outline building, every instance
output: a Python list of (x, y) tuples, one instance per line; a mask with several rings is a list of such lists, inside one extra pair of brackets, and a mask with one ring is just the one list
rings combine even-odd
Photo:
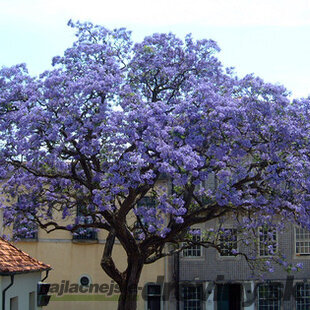
[[(50, 310), (83, 310), (87, 307), (88, 310), (117, 309), (117, 305), (119, 294), (118, 286), (105, 274), (100, 265), (101, 260), (107, 235), (106, 231), (99, 230), (99, 231), (90, 228), (77, 234), (60, 230), (49, 233), (39, 229), (36, 233), (29, 233), (26, 228), (25, 234), (18, 235), (19, 241), (15, 242), (17, 246), (34, 257), (53, 266), (53, 270), (49, 273), (48, 282), (51, 284), (49, 292), (51, 296), (50, 303), (43, 309)], [(168, 258), (164, 258), (150, 265), (145, 266), (142, 273), (139, 284), (138, 301), (138, 309), (143, 310), (148, 309), (152, 310), (161, 309), (167, 309), (158, 291), (159, 286), (155, 283), (167, 281), (164, 278), (168, 271)], [(117, 240), (113, 250), (113, 256), (120, 270), (124, 270), (127, 263), (125, 253)], [(11, 234), (11, 227), (2, 227), (2, 212), (0, 209), (0, 234)], [(75, 215), (79, 215), (78, 208)], [(59, 221), (62, 220), (60, 214)]]
[[(263, 280), (252, 272), (247, 263), (242, 257), (233, 255), (231, 250), (240, 247), (239, 237), (227, 220), (225, 224), (230, 233), (221, 240), (222, 254), (211, 248), (204, 248), (196, 245), (185, 250), (177, 256), (162, 259), (150, 265), (145, 266), (141, 277), (138, 301), (138, 310), (166, 310), (170, 309), (183, 310), (237, 310), (242, 309), (247, 310), (310, 309), (310, 264), (310, 232), (288, 225), (286, 230), (282, 234), (269, 231), (261, 231), (257, 250), (260, 256), (265, 258), (270, 254), (266, 250), (266, 241), (275, 252), (281, 251), (286, 257), (288, 262), (301, 263), (305, 266), (300, 272), (292, 272), (288, 275), (281, 266), (276, 266), (273, 273), (268, 273)], [(67, 231), (55, 231), (49, 234), (39, 230), (37, 234), (29, 235), (18, 242), (18, 246), (32, 255), (52, 265), (53, 269), (49, 277), (51, 300), (46, 310), (83, 310), (86, 306), (89, 310), (110, 309), (117, 309), (118, 290), (116, 285), (104, 272), (100, 266), (100, 262), (106, 238), (106, 232), (88, 229), (81, 234), (73, 235)], [(113, 254), (120, 269), (124, 269), (126, 264), (126, 258), (121, 246), (116, 243)], [(218, 227), (216, 220), (193, 227), (202, 231), (213, 226)], [(248, 250), (244, 248), (242, 252)]]
[[(38, 284), (43, 280), (41, 274), (44, 270), (47, 273), (51, 269), (49, 265), (43, 263), (33, 258), (2, 238), (0, 238), (0, 290), (3, 294), (0, 294), (0, 302), (2, 306), (2, 310), (24, 310), (22, 309), (37, 310), (42, 308), (37, 305), (37, 300), (45, 300), (45, 294), (43, 293), (40, 297), (40, 292), (38, 292)], [(45, 276), (46, 279), (47, 274)]]
[[(280, 252), (284, 254), (288, 263), (303, 264), (302, 270), (287, 273), (282, 266), (274, 266), (274, 272), (267, 272), (263, 278), (253, 273), (248, 264), (242, 257), (233, 255), (231, 249), (238, 249), (238, 235), (233, 239), (234, 232), (221, 241), (224, 250), (221, 254), (213, 248), (203, 248), (196, 245), (184, 251), (179, 257), (174, 259), (174, 269), (179, 288), (180, 301), (175, 309), (194, 310), (240, 310), (267, 310), (294, 310), (310, 309), (310, 232), (289, 224), (283, 233), (262, 231), (259, 235), (258, 248), (258, 255), (265, 258), (271, 255), (266, 250), (265, 241), (269, 242), (275, 252)], [(207, 226), (201, 225), (199, 228), (203, 229)]]
[[(287, 262), (301, 263), (305, 266), (301, 271), (288, 273), (280, 266), (276, 266), (274, 272), (268, 273), (263, 280), (252, 272), (247, 263), (242, 257), (232, 255), (231, 249), (239, 247), (238, 238), (232, 239), (233, 229), (226, 239), (221, 239), (223, 254), (218, 253), (215, 249), (193, 246), (183, 251), (180, 255), (160, 260), (154, 264), (145, 267), (141, 279), (140, 285), (141, 289), (138, 299), (138, 310), (161, 310), (171, 309), (184, 310), (240, 310), (261, 310), (270, 309), (275, 310), (310, 309), (310, 258), (310, 233), (294, 226), (290, 226), (282, 233), (261, 234), (262, 241), (270, 242), (275, 252), (281, 251), (287, 258)], [(89, 231), (86, 236), (74, 236), (69, 233), (60, 231), (49, 234), (39, 231), (38, 235), (34, 235), (32, 239), (24, 240), (18, 243), (23, 249), (45, 261), (53, 265), (54, 269), (49, 278), (51, 285), (52, 299), (46, 309), (85, 309), (86, 305), (88, 309), (117, 309), (118, 291), (116, 285), (105, 274), (99, 266), (105, 240), (104, 232)], [(119, 265), (125, 266), (125, 257), (120, 246), (116, 245), (116, 249), (114, 254)], [(269, 255), (266, 251), (266, 244), (262, 243), (258, 245), (259, 255), (264, 258)], [(207, 223), (195, 228), (203, 230), (212, 224)], [(84, 287), (82, 292), (74, 288), (75, 283)], [(215, 220), (213, 224), (217, 225)]]
[[(18, 246), (32, 255), (52, 265), (53, 269), (49, 276), (50, 290), (52, 297), (46, 310), (85, 310), (87, 306), (87, 310), (117, 309), (117, 303), (119, 292), (116, 285), (105, 273), (101, 268), (100, 264), (105, 242), (105, 232), (101, 232), (89, 231), (85, 236), (75, 236), (66, 231), (58, 231), (48, 234), (40, 230), (38, 234), (34, 234), (32, 238), (24, 239), (18, 242)], [(153, 288), (152, 284), (157, 282), (158, 277), (163, 277), (167, 268), (166, 263), (167, 259), (163, 259), (153, 264), (145, 267), (142, 274), (139, 286), (138, 309), (151, 309), (147, 304), (161, 303), (160, 298), (156, 298), (154, 294), (147, 294), (147, 291)], [(115, 249), (113, 253), (120, 268), (125, 267), (126, 259), (123, 251), (120, 245), (116, 244)]]
[[(49, 275), (49, 282), (51, 285), (49, 293), (53, 296), (45, 310), (85, 310), (86, 306), (88, 310), (117, 309), (117, 304), (119, 293), (116, 283), (109, 278), (101, 268), (100, 263), (102, 256), (107, 235), (107, 231), (99, 230), (97, 231), (92, 228), (88, 228), (77, 234), (73, 234), (68, 231), (53, 231), (51, 234), (39, 229), (37, 233), (26, 233), (26, 235), (19, 235), (20, 241), (17, 242), (18, 246), (35, 257), (53, 266), (53, 270)], [(147, 310), (168, 309), (165, 302), (161, 297), (161, 285), (156, 283), (163, 282), (168, 282), (164, 275), (168, 275), (168, 258), (164, 258), (150, 265), (145, 265), (140, 280), (138, 298), (138, 310)], [(116, 241), (113, 251), (114, 260), (117, 264), (120, 270), (124, 270), (127, 262), (126, 255), (120, 244)], [(79, 210), (76, 210), (76, 215), (79, 215)]]

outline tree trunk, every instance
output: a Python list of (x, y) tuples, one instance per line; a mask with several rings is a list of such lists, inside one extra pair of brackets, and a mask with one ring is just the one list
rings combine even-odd
[(119, 286), (120, 292), (120, 296), (118, 302), (118, 310), (136, 310), (137, 306), (137, 301), (138, 285), (141, 274), (144, 264), (145, 259), (140, 252), (132, 252), (131, 254), (127, 254), (127, 268), (124, 272), (120, 272), (116, 266), (112, 258), (112, 252), (115, 241), (115, 232), (111, 229), (107, 238), (101, 262), (101, 266), (108, 276), (110, 276)]
[(136, 310), (137, 306), (137, 289), (138, 285), (136, 284), (132, 284), (131, 286), (126, 288), (127, 289), (122, 290), (118, 301), (118, 310)]
[(137, 301), (138, 285), (142, 270), (143, 266), (143, 262), (140, 257), (135, 257), (128, 260), (128, 268), (126, 269), (124, 282), (120, 287), (120, 292), (121, 292), (118, 303), (118, 310), (136, 310), (137, 306)]

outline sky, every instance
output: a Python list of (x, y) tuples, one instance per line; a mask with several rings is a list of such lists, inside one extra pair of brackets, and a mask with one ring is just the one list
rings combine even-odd
[(292, 92), (292, 97), (307, 97), (310, 93), (310, 0), (150, 0), (33, 0), (0, 0), (0, 67), (14, 65), (18, 63), (26, 63), (31, 74), (36, 75), (51, 67), (52, 56), (62, 55), (65, 49), (71, 46), (74, 39), (73, 30), (67, 26), (68, 20), (90, 21), (108, 28), (125, 27), (133, 32), (133, 41), (140, 41), (145, 36), (157, 32), (172, 32), (183, 38), (188, 33), (192, 33), (193, 37), (198, 39), (205, 38), (216, 40), (222, 51), (217, 55), (225, 66), (234, 67), (237, 74), (241, 77), (249, 73), (253, 73), (266, 81), (283, 85)]

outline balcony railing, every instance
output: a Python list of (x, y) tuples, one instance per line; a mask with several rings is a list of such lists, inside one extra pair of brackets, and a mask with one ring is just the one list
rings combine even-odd
[(85, 229), (81, 229), (74, 233), (73, 236), (73, 240), (82, 240), (80, 241), (87, 240), (97, 240), (97, 231), (96, 231), (92, 228), (87, 228)]

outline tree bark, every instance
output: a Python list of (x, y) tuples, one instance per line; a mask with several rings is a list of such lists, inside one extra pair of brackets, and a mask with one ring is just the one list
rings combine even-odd
[(120, 288), (120, 292), (121, 292), (118, 303), (118, 310), (136, 310), (137, 306), (138, 283), (140, 278), (144, 263), (142, 258), (136, 256), (134, 257), (128, 258), (128, 266), (124, 274), (124, 280)]
[(144, 264), (144, 257), (136, 252), (134, 254), (128, 255), (127, 260), (127, 268), (124, 272), (120, 272), (115, 265), (112, 256), (112, 252), (115, 241), (115, 232), (111, 230), (107, 238), (106, 243), (101, 262), (101, 266), (108, 276), (115, 280), (119, 286), (120, 292), (118, 303), (118, 310), (136, 310), (137, 306), (137, 301), (138, 285)]

